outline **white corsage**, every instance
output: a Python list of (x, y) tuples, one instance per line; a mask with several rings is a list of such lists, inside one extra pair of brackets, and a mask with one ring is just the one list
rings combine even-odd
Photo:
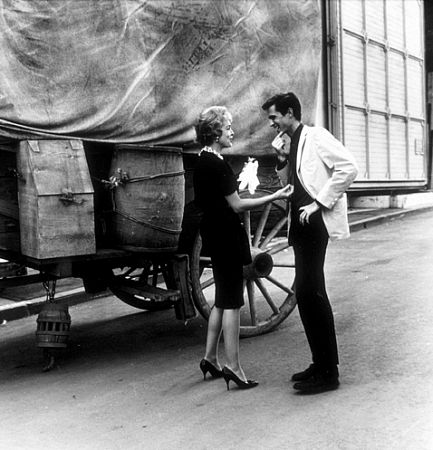
[(239, 188), (240, 190), (247, 189), (252, 196), (260, 182), (257, 176), (258, 166), (258, 162), (255, 158), (249, 157), (247, 162), (244, 165), (243, 169), (239, 175), (238, 180), (236, 180), (240, 182)]

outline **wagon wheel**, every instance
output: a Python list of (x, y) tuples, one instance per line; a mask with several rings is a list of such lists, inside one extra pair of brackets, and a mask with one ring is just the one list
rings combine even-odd
[[(244, 212), (244, 225), (249, 238), (253, 262), (249, 265), (244, 267), (244, 285), (246, 289), (245, 306), (241, 310), (241, 337), (257, 336), (273, 330), (291, 313), (296, 305), (296, 301), (293, 288), (294, 278), (294, 259), (292, 250), (288, 245), (286, 229), (287, 225), (287, 215), (284, 200), (277, 200), (257, 210)], [(191, 272), (194, 302), (196, 307), (204, 318), (208, 320), (214, 301), (214, 280), (210, 258), (201, 254), (202, 247), (201, 238), (198, 232), (194, 245), (191, 257)], [(258, 189), (252, 197), (248, 192), (241, 192), (241, 198), (261, 197), (272, 192)]]
[(156, 301), (133, 292), (133, 289), (128, 289), (128, 286), (136, 286), (138, 290), (142, 284), (148, 284), (154, 287), (159, 287), (166, 284), (167, 277), (166, 266), (162, 263), (157, 263), (149, 261), (141, 267), (132, 266), (114, 270), (113, 273), (114, 277), (109, 286), (110, 290), (121, 300), (131, 306), (140, 309), (152, 311), (159, 311), (171, 308), (174, 303), (170, 300), (162, 300)]

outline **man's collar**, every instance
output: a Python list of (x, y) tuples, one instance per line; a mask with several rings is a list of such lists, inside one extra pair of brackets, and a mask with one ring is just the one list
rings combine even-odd
[(300, 122), (298, 126), (294, 132), (291, 137), (292, 142), (293, 141), (297, 139), (298, 139), (301, 134), (303, 128), (303, 124)]

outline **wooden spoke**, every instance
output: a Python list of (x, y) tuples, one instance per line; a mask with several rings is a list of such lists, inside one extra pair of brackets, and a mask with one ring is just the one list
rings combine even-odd
[(273, 238), (275, 238), (278, 233), (287, 222), (288, 220), (287, 216), (283, 216), (272, 229), (264, 240), (259, 247), (259, 248), (263, 249), (264, 248), (270, 243)]
[(275, 314), (278, 314), (279, 310), (279, 309), (274, 302), (265, 287), (263, 283), (260, 279), (256, 279), (255, 282), (262, 294), (265, 299)]
[(251, 323), (254, 327), (257, 323), (257, 315), (255, 305), (255, 292), (254, 285), (252, 281), (248, 280), (247, 283), (247, 289), (249, 304), (251, 320)]
[(125, 273), (122, 275), (125, 277), (129, 277), (132, 273), (136, 271), (138, 269), (135, 267), (131, 267), (133, 268), (127, 268)]
[(155, 269), (154, 267), (154, 271), (152, 277), (152, 284), (153, 286), (157, 286), (158, 280), (158, 273), (159, 265), (156, 265)]
[(261, 238), (270, 213), (272, 207), (272, 203), (268, 203), (270, 204), (266, 205), (264, 210), (260, 218), (260, 220), (258, 224), (257, 229), (254, 235), (254, 239), (252, 245), (257, 247), (259, 243)]
[(214, 285), (215, 281), (214, 282), (214, 277), (212, 277), (201, 283), (201, 287), (203, 290), (213, 285)]
[(294, 293), (294, 291), (290, 288), (284, 285), (273, 277), (272, 276), (268, 276), (265, 278), (275, 285), (285, 292), (291, 295), (295, 294)]
[(148, 280), (150, 272), (151, 266), (152, 266), (150, 262), (148, 262), (143, 265), (143, 269), (139, 277), (139, 281), (143, 282)]
[(281, 242), (278, 242), (270, 247), (269, 246), (265, 249), (262, 250), (264, 250), (271, 255), (275, 254), (287, 249), (289, 246), (287, 238), (283, 238), (285, 239)]
[(251, 216), (250, 211), (246, 211), (245, 213), (244, 211), (244, 227), (246, 231), (248, 238), (249, 242), (251, 242)]

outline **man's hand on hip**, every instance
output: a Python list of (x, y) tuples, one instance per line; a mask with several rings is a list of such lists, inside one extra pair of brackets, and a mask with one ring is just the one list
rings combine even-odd
[(305, 223), (310, 223), (310, 217), (315, 213), (320, 210), (320, 208), (319, 204), (315, 201), (305, 206), (300, 207), (299, 210), (300, 212), (299, 221), (301, 225), (305, 225)]

